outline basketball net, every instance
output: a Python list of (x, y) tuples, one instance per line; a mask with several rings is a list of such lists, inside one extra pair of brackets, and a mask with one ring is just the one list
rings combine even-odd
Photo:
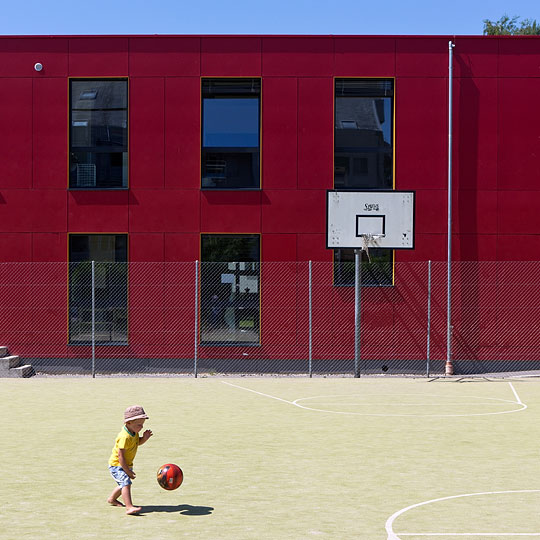
[(368, 233), (362, 235), (362, 245), (363, 243), (362, 249), (366, 254), (368, 258), (368, 262), (371, 263), (371, 260), (369, 252), (369, 247), (376, 247), (376, 239), (386, 236), (383, 234), (372, 234)]

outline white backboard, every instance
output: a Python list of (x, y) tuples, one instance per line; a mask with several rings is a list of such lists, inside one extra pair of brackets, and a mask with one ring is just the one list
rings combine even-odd
[(363, 248), (363, 235), (369, 234), (375, 236), (370, 247), (376, 247), (398, 249), (414, 249), (414, 219), (415, 193), (411, 191), (404, 191), (386, 190), (352, 191), (328, 190), (327, 195), (327, 248), (331, 249), (342, 248)]

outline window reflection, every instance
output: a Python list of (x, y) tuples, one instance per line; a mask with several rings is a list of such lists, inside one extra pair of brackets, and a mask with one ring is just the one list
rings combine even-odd
[[(369, 251), (369, 258), (365, 251), (362, 251), (361, 258), (361, 286), (389, 286), (393, 285), (393, 250), (381, 248), (371, 248)], [(355, 282), (355, 255), (353, 249), (334, 249), (334, 284), (344, 286), (354, 286)]]
[(202, 187), (223, 189), (260, 188), (260, 81), (256, 79), (227, 79), (219, 80), (210, 79), (203, 80), (202, 119)]
[(336, 79), (335, 113), (334, 186), (338, 188), (389, 189), (393, 188), (393, 81), (378, 79)]
[(201, 342), (206, 344), (259, 343), (260, 316), (259, 309), (260, 286), (259, 235), (203, 235), (201, 241)]
[(128, 157), (127, 80), (110, 79), (104, 80), (85, 79), (85, 80), (70, 80), (70, 188), (83, 188), (87, 189), (98, 188), (127, 188)]
[(91, 342), (92, 334), (92, 261), (94, 261), (94, 337), (96, 342), (105, 344), (116, 343), (127, 343), (127, 235), (113, 235), (109, 234), (99, 235), (71, 234), (69, 238), (69, 340), (70, 344), (86, 344)]

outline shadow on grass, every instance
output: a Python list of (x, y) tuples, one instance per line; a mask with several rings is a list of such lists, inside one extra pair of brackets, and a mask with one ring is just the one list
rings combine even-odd
[(189, 516), (195, 516), (210, 515), (214, 509), (213, 507), (201, 506), (194, 506), (186, 504), (179, 505), (167, 505), (143, 506), (142, 508), (141, 515), (155, 512), (162, 513), (178, 513)]

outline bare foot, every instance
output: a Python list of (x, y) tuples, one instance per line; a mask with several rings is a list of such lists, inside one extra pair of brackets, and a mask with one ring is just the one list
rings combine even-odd
[(135, 515), (142, 511), (142, 507), (131, 507), (126, 510), (126, 514), (129, 515)]
[(124, 504), (123, 504), (119, 501), (116, 499), (108, 499), (108, 501), (107, 501), (110, 505), (120, 507), (124, 507)]

